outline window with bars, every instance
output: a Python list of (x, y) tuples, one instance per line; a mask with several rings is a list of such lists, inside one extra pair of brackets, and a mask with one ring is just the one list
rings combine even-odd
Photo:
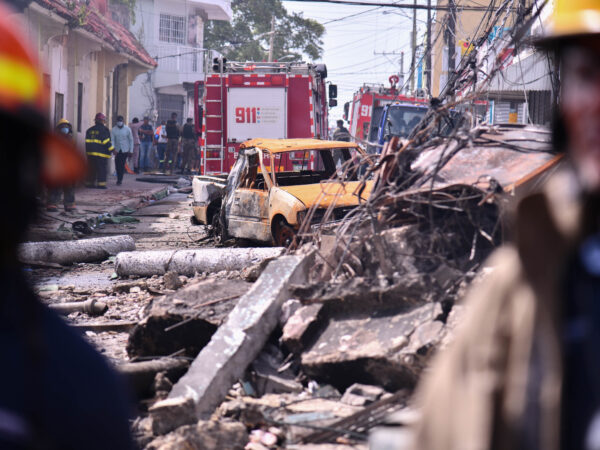
[(159, 41), (180, 44), (185, 44), (185, 37), (186, 33), (185, 26), (185, 16), (177, 16), (160, 13), (159, 34)]

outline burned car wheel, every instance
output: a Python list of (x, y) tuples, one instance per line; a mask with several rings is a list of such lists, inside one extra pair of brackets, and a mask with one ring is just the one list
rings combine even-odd
[(218, 213), (214, 213), (212, 217), (211, 223), (212, 233), (213, 240), (215, 244), (221, 244), (223, 241), (223, 232), (220, 220), (219, 215)]
[(274, 239), (276, 246), (289, 247), (293, 244), (295, 244), (295, 238), (296, 234), (292, 227), (284, 219), (280, 219), (275, 228)]

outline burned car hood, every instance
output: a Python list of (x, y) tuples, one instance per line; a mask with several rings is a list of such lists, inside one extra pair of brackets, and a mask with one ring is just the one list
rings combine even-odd
[[(279, 186), (280, 189), (292, 195), (302, 202), (308, 208), (312, 207), (317, 202), (321, 208), (329, 207), (333, 202), (336, 207), (355, 206), (359, 204), (358, 191), (361, 182), (356, 181), (342, 183), (340, 182), (324, 182), (316, 184), (289, 186)], [(372, 189), (373, 185), (373, 181), (367, 181), (361, 195), (363, 201), (367, 199)]]

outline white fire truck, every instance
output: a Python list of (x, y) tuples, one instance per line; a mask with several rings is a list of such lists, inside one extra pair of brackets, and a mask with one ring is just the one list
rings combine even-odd
[[(212, 71), (207, 73), (205, 79), (195, 83), (196, 107), (195, 119), (201, 152), (201, 173), (205, 175), (227, 174), (235, 162), (240, 144), (248, 139), (259, 138), (326, 138), (328, 127), (328, 105), (325, 80), (328, 74), (325, 65), (291, 62), (229, 62), (223, 58), (216, 58), (213, 62)], [(305, 152), (298, 152), (301, 161)]]

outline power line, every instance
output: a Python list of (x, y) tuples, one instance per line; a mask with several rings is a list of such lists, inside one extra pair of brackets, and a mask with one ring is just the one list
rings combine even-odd
[[(412, 4), (386, 3), (367, 1), (334, 0), (286, 0), (288, 1), (322, 3), (338, 4), (360, 6), (373, 6), (380, 7), (399, 8), (423, 10), (429, 9), (428, 5)], [(461, 5), (461, 11), (488, 11), (488, 6)], [(441, 5), (437, 5), (429, 7), (434, 10), (447, 11), (451, 10), (451, 6)], [(511, 8), (515, 10), (517, 8)]]

